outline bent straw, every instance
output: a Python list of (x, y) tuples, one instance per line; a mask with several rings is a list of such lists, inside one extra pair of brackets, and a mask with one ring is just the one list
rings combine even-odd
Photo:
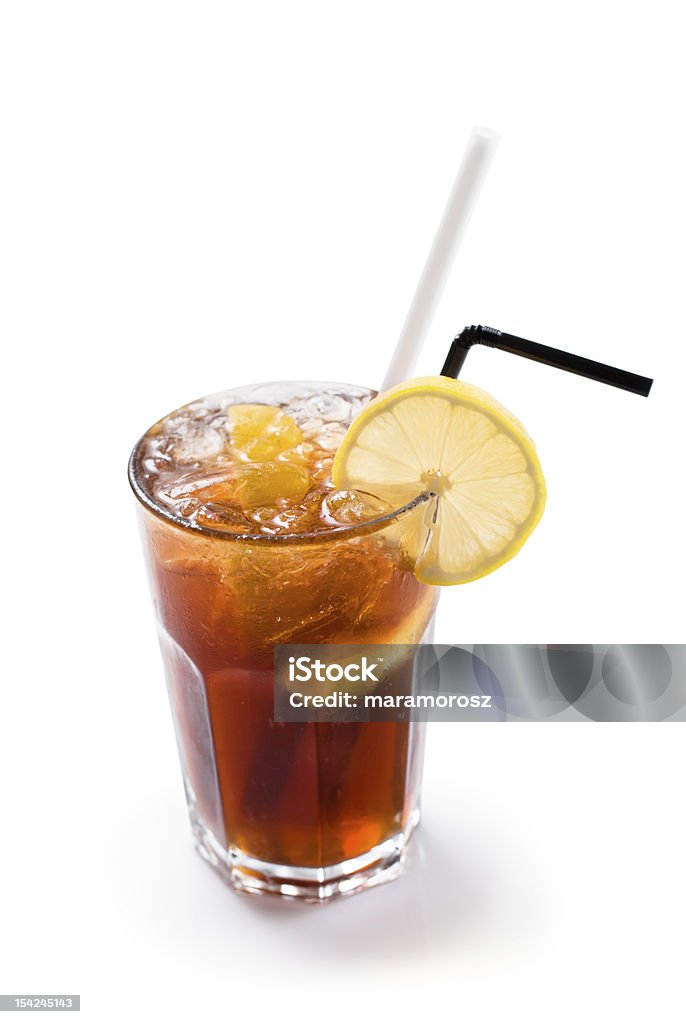
[(465, 232), (499, 141), (498, 134), (485, 127), (475, 127), (470, 136), (446, 206), (383, 382), (381, 392), (410, 377), (429, 328), (459, 247)]
[(571, 353), (524, 339), (490, 327), (471, 325), (455, 336), (440, 375), (458, 379), (470, 349), (477, 343), (516, 355), (646, 397), (650, 394), (653, 379)]

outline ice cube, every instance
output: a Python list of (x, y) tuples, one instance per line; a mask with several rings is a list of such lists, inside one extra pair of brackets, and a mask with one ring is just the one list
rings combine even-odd
[(279, 454), (276, 460), (280, 461), (302, 465), (308, 468), (312, 466), (314, 456), (316, 449), (314, 445), (307, 442), (303, 442), (295, 447)]
[(335, 451), (339, 448), (344, 436), (346, 432), (346, 427), (335, 422), (330, 424), (325, 424), (316, 436), (316, 442), (319, 447), (327, 451)]
[(391, 505), (371, 495), (359, 491), (341, 490), (327, 494), (322, 504), (322, 516), (325, 521), (335, 525), (353, 525), (377, 518), (391, 511)]
[(196, 496), (203, 500), (223, 501), (232, 499), (235, 488), (235, 482), (231, 477), (227, 477), (227, 472), (223, 468), (210, 473), (199, 470), (186, 473), (177, 477), (175, 481), (171, 482), (166, 489), (160, 491), (160, 496), (174, 501), (191, 496)]
[(201, 423), (187, 423), (171, 449), (171, 453), (175, 462), (182, 465), (197, 464), (212, 458), (219, 454), (225, 446), (226, 438), (225, 434), (214, 428)]
[(279, 514), (279, 509), (273, 506), (264, 506), (249, 510), (247, 513), (252, 523), (252, 533), (273, 535), (278, 531), (274, 526), (274, 519)]
[(183, 498), (173, 504), (173, 511), (179, 516), (183, 518), (192, 518), (201, 505), (200, 501), (194, 497), (187, 498)]
[(284, 534), (293, 533), (301, 534), (315, 531), (325, 525), (321, 515), (322, 497), (322, 492), (318, 490), (311, 494), (301, 503), (279, 511), (272, 519), (270, 524), (276, 533)]
[(236, 497), (243, 509), (252, 509), (267, 505), (280, 505), (286, 502), (300, 502), (311, 488), (312, 482), (310, 475), (304, 468), (298, 465), (284, 462), (266, 462), (249, 467), (252, 471), (244, 473), (236, 488)]
[(205, 502), (198, 509), (194, 517), (197, 524), (233, 533), (242, 534), (255, 533), (254, 525), (248, 517), (238, 510), (229, 506), (211, 502)]
[(324, 425), (324, 421), (320, 418), (314, 417), (310, 417), (300, 422), (300, 428), (305, 436), (309, 439), (315, 440)]
[(331, 489), (333, 485), (331, 477), (333, 462), (333, 457), (327, 456), (316, 461), (312, 470), (312, 477), (314, 482), (324, 489)]
[(324, 393), (309, 398), (302, 406), (301, 415), (318, 418), (327, 422), (349, 422), (351, 410), (350, 402), (338, 394)]
[(232, 448), (247, 459), (254, 462), (263, 462), (274, 458), (280, 453), (295, 447), (303, 441), (303, 434), (293, 419), (280, 410), (270, 406), (253, 404), (231, 405), (227, 411), (227, 419)]

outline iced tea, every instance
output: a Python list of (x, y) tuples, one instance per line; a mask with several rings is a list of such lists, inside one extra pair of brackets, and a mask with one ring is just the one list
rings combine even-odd
[(427, 513), (424, 496), (397, 510), (366, 493), (335, 491), (330, 477), (333, 455), (350, 421), (374, 394), (362, 388), (323, 384), (279, 384), (232, 390), (185, 406), (153, 426), (134, 449), (129, 473), (139, 501), (160, 637), (193, 828), (199, 850), (235, 887), (322, 900), (393, 876), (399, 869), (407, 839), (417, 819), (424, 727), (418, 723), (274, 723), (273, 645), (283, 643), (416, 643), (427, 637), (435, 605), (435, 589), (417, 582), (401, 538)]

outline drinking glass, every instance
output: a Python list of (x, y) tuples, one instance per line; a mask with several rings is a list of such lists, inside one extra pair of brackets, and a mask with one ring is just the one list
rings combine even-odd
[[(430, 639), (437, 590), (416, 580), (401, 541), (428, 512), (428, 494), (370, 521), (315, 532), (248, 535), (194, 525), (159, 502), (146, 482), (146, 440), (157, 426), (140, 440), (130, 457), (129, 478), (136, 496), (162, 654), (191, 822), (197, 849), (228, 883), (243, 891), (277, 894), (319, 902), (393, 878), (400, 873), (407, 844), (418, 819), (425, 725), (414, 722), (274, 722), (273, 646), (277, 644), (408, 644)], [(279, 384), (279, 395), (329, 393), (333, 385)], [(264, 395), (264, 389), (240, 389), (220, 395), (222, 406)]]

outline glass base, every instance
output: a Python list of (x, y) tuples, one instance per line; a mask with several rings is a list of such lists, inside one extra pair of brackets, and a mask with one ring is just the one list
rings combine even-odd
[(191, 810), (191, 821), (196, 848), (202, 857), (214, 868), (224, 881), (238, 891), (259, 895), (272, 895), (313, 903), (322, 904), (341, 896), (350, 895), (395, 879), (402, 873), (409, 839), (419, 822), (419, 809), (413, 812), (406, 829), (355, 858), (318, 868), (278, 865), (251, 857), (237, 847), (223, 849), (216, 839)]

